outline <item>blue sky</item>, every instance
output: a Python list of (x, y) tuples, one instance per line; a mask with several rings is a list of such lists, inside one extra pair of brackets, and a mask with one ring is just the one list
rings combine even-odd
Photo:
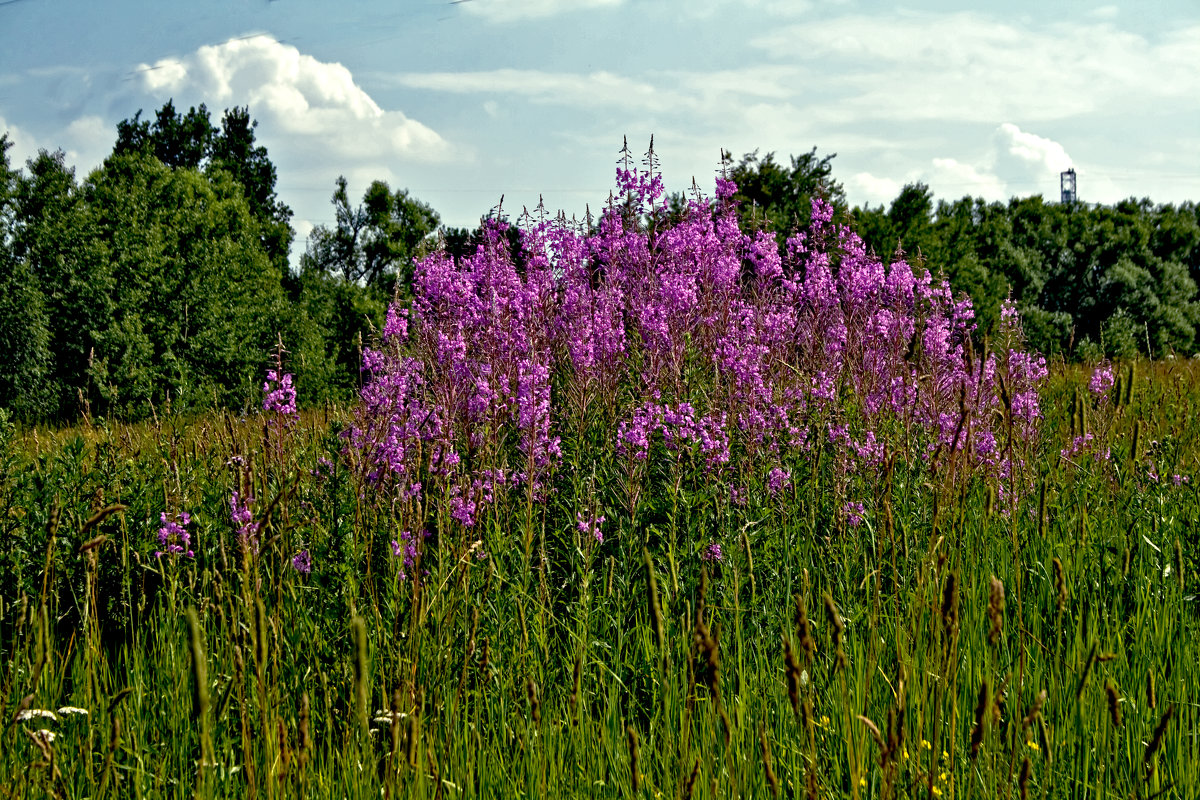
[(1135, 195), (1161, 202), (1200, 200), (1200, 6), (1193, 0), (1149, 0), (1123, 5), (1056, 0), (961, 3), (762, 0), (405, 0), (335, 3), (300, 0), (210, 0), (200, 3), (52, 0), (0, 0), (0, 131), (8, 130), (19, 163), (42, 147), (63, 149), (82, 177), (111, 150), (117, 121), (174, 98), (177, 108), (205, 102), (216, 118), (226, 106), (248, 105), (279, 172), (279, 195), (296, 210), (297, 256), (312, 225), (331, 222), (330, 197), (336, 176), (346, 174), (355, 197), (376, 177), (409, 189), (452, 225), (471, 226), (503, 196), (511, 213), (538, 202), (575, 214), (604, 203), (623, 136), (639, 154), (653, 135), (669, 189), (686, 189), (694, 178), (709, 191), (720, 150), (828, 154), (852, 204), (886, 204), (906, 181), (924, 180), (939, 198), (1057, 195), (1059, 170), (1076, 168), (1081, 200), (1104, 203)]

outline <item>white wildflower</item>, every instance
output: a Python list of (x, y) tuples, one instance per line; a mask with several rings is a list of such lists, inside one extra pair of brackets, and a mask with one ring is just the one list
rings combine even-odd
[(17, 721), (24, 722), (35, 719), (48, 719), (57, 721), (57, 717), (53, 711), (40, 709), (27, 709), (18, 713)]

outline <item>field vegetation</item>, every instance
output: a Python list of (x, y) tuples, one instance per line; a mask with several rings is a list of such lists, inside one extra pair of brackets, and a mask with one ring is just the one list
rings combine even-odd
[(971, 301), (903, 257), (881, 262), (818, 196), (808, 229), (784, 240), (740, 226), (733, 182), (670, 203), (652, 154), (640, 169), (624, 159), (614, 200), (583, 227), (536, 212), (515, 230), (495, 217), (458, 256), (439, 248), (415, 263), (411, 295), (391, 304), (377, 338), (364, 349), (359, 400), (300, 410), (285, 342), (279, 343), (253, 412), (157, 413), (137, 424), (89, 417), (68, 428), (0, 426), (0, 797), (936, 797), (1192, 797), (1200, 786), (1200, 654), (1196, 614), (1200, 365), (1190, 359), (1066, 365), (1027, 350), (1019, 312), (1006, 302), (987, 333), (976, 325)]

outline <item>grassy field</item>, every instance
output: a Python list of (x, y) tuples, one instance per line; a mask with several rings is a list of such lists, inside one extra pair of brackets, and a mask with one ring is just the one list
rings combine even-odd
[[(565, 438), (552, 493), (538, 500), (519, 490), (502, 495), (469, 531), (440, 514), (406, 564), (396, 499), (380, 503), (342, 449), (348, 410), (306, 411), (291, 428), (225, 415), (133, 425), (85, 424), (62, 430), (2, 428), (0, 444), (0, 798), (46, 797), (768, 797), (1194, 797), (1200, 789), (1200, 652), (1196, 617), (1200, 364), (1176, 361), (1119, 366), (1112, 400), (1099, 411), (1086, 392), (1090, 370), (1058, 367), (1043, 390), (1044, 425), (1025, 500), (1004, 499), (980, 482), (958, 482), (891, 461), (872, 485), (874, 511), (853, 527), (829, 512), (830, 467), (818, 457), (781, 492), (748, 481), (744, 501), (667, 470), (636, 483), (598, 429)], [(187, 553), (155, 557), (164, 510), (191, 512)], [(259, 499), (241, 526), (259, 524), (248, 547), (230, 510), (230, 490)], [(1073, 442), (1085, 432), (1095, 437), (1074, 454)], [(592, 520), (607, 515), (597, 538)]]
[(618, 169), (618, 193), (591, 227), (526, 219), (516, 247), (504, 221), (487, 222), (474, 253), (455, 260), (441, 250), (416, 263), (410, 299), (394, 301), (378, 339), (362, 351), (362, 391), (356, 404), (299, 414), (281, 346), (258, 412), (184, 419), (165, 411), (140, 426), (89, 420), (65, 431), (0, 429), (0, 797), (420, 797), (1193, 798), (1200, 787), (1200, 652), (1195, 611), (1200, 430), (1200, 361), (1056, 368), (1025, 349), (1018, 310), (1008, 301), (987, 336), (976, 328), (971, 302), (918, 264), (881, 261), (816, 198), (810, 227), (781, 243), (765, 231), (740, 231), (730, 181), (670, 212), (652, 153), (646, 170)]

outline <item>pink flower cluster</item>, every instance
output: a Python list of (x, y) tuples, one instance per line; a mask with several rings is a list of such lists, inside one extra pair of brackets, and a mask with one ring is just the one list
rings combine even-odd
[(293, 385), (293, 376), (289, 373), (281, 373), (277, 370), (267, 370), (267, 380), (263, 385), (264, 398), (263, 405), (264, 411), (272, 412), (280, 417), (293, 418), (297, 416), (296, 391)]
[(182, 512), (177, 515), (170, 515), (166, 512), (162, 512), (160, 516), (161, 526), (158, 531), (158, 540), (161, 549), (155, 552), (155, 556), (160, 558), (164, 555), (181, 555), (194, 559), (194, 552), (191, 548), (191, 534), (187, 529), (193, 520), (188, 512)]
[[(746, 465), (772, 494), (783, 490), (819, 445), (833, 447), (839, 476), (874, 475), (891, 456), (913, 463), (955, 460), (957, 475), (978, 476), (1020, 493), (1016, 472), (1041, 423), (1038, 387), (1047, 375), (1046, 360), (1023, 350), (1019, 316), (1010, 302), (1003, 307), (997, 348), (982, 354), (973, 348), (974, 314), (969, 299), (954, 297), (947, 283), (899, 258), (886, 265), (848, 228), (833, 225), (831, 206), (816, 198), (811, 229), (779, 244), (771, 233), (740, 231), (730, 181), (719, 180), (715, 200), (695, 194), (680, 217), (670, 218), (660, 176), (626, 167), (617, 171), (618, 191), (599, 218), (584, 226), (542, 216), (522, 226), (519, 248), (511, 248), (505, 221), (489, 220), (475, 253), (457, 260), (439, 251), (417, 262), (411, 308), (392, 307), (379, 346), (364, 353), (361, 413), (347, 440), (363, 454), (369, 478), (405, 497), (420, 497), (433, 480), (454, 521), (470, 528), (503, 491), (521, 487), (540, 496), (563, 455), (563, 434), (601, 425), (615, 448), (634, 464), (657, 458), (690, 459), (713, 479), (733, 481)], [(843, 497), (843, 513), (853, 526), (863, 519), (864, 507)], [(600, 539), (598, 520), (581, 520), (593, 535)]]

